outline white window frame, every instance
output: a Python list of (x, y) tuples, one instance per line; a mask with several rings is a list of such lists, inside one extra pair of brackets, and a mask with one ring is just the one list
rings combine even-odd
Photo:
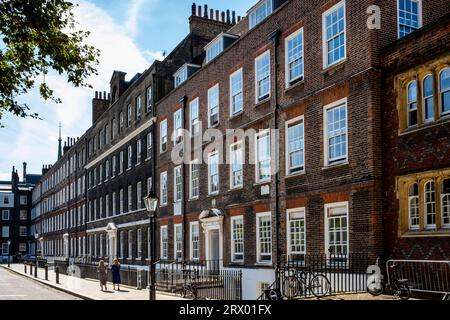
[[(196, 137), (199, 133), (199, 128), (200, 124), (199, 117), (199, 99), (198, 97), (189, 102), (190, 127), (190, 133), (191, 137)], [(196, 109), (196, 117), (194, 112), (193, 111), (195, 107)]]
[[(423, 188), (423, 200), (424, 223), (425, 229), (429, 230), (430, 229), (436, 229), (437, 211), (437, 203), (436, 199), (437, 195), (436, 181), (433, 180), (429, 180), (424, 183)], [(432, 183), (434, 187), (432, 191), (430, 191), (430, 193), (434, 193), (434, 201), (431, 201), (427, 202), (427, 192), (426, 188), (429, 183)], [(434, 224), (428, 224), (428, 216), (429, 214), (434, 216)], [(434, 212), (428, 212), (427, 205), (428, 204), (433, 205), (434, 203)]]
[[(193, 260), (199, 260), (200, 258), (200, 233), (199, 222), (197, 221), (190, 223), (190, 259)], [(193, 231), (193, 227), (196, 226), (197, 228), (197, 241), (196, 239), (197, 247), (197, 255), (198, 256), (194, 257), (194, 248)]]
[(133, 192), (132, 191), (132, 187), (131, 183), (128, 187), (127, 204), (128, 205), (127, 209), (128, 211), (126, 212), (130, 212), (133, 211), (133, 207), (132, 196)]
[[(435, 92), (434, 87), (434, 78), (433, 74), (429, 73), (429, 74), (425, 75), (422, 80), (421, 82), (422, 86), (422, 114), (423, 112), (422, 117), (424, 123), (431, 122), (435, 121), (434, 120), (434, 98)], [(432, 94), (427, 96), (424, 94), (426, 94), (425, 89), (425, 83), (428, 78), (431, 78)], [(426, 117), (427, 113), (427, 100), (428, 100), (431, 99), (433, 108), (432, 112), (433, 116), (429, 118)]]
[[(208, 128), (211, 128), (219, 125), (220, 119), (220, 88), (219, 83), (215, 84), (215, 85), (208, 89)], [(211, 96), (213, 91), (214, 91), (217, 90), (217, 105), (212, 105), (212, 101)], [(217, 124), (212, 125), (211, 121), (211, 117), (215, 115), (217, 115)], [(214, 113), (211, 112), (212, 108), (218, 110)]]
[(163, 260), (167, 260), (168, 258), (168, 245), (169, 247), (168, 240), (168, 226), (166, 225), (160, 227), (160, 258)]
[[(235, 263), (243, 263), (244, 261), (245, 253), (245, 247), (244, 243), (245, 237), (244, 232), (245, 234), (244, 225), (244, 216), (242, 215), (238, 215), (240, 216), (235, 216), (231, 217), (230, 226), (231, 251), (231, 261)], [(239, 221), (239, 219), (242, 223), (242, 240), (241, 238), (242, 246), (242, 252), (236, 252), (235, 250), (236, 240), (234, 236), (235, 226), (235, 221)], [(235, 255), (237, 254), (242, 254), (242, 259), (236, 259)]]
[(446, 112), (443, 112), (443, 103), (444, 105), (443, 95), (444, 93), (450, 91), (450, 88), (444, 91), (441, 85), (441, 77), (445, 70), (448, 70), (450, 73), (450, 67), (445, 67), (439, 72), (438, 79), (438, 83), (437, 88), (438, 86), (438, 91), (439, 111), (439, 115), (441, 116), (445, 116), (450, 115), (450, 110)]
[[(174, 230), (173, 239), (174, 239), (173, 243), (174, 249), (173, 247), (174, 253), (174, 260), (181, 260), (183, 256), (183, 251), (182, 253), (183, 245), (182, 243), (183, 239), (182, 228), (182, 224), (174, 224)], [(179, 235), (180, 237), (181, 238), (177, 239), (177, 231), (179, 231)], [(179, 258), (178, 256), (179, 253)]]
[(152, 85), (151, 85), (146, 88), (146, 112), (149, 112), (153, 105), (153, 98)]
[[(348, 105), (347, 98), (342, 98), (344, 99), (339, 100), (327, 105), (323, 107), (324, 112), (323, 116), (324, 120), (323, 124), (324, 154), (324, 163), (326, 167), (348, 163), (349, 159), (349, 155), (348, 152), (349, 148), (348, 125)], [(345, 131), (346, 139), (346, 154), (345, 158), (343, 157), (332, 159), (330, 159), (329, 154), (329, 145), (328, 122), (328, 117), (327, 112), (331, 109), (342, 106), (343, 105), (345, 106), (346, 114), (346, 127)]]
[(218, 35), (220, 36), (216, 39), (212, 41), (205, 47), (206, 57), (205, 63), (209, 63), (222, 53), (224, 49), (224, 39), (222, 35)]
[(181, 202), (183, 198), (183, 182), (182, 171), (182, 167), (181, 165), (174, 168), (174, 174), (173, 178), (174, 186), (174, 202)]
[[(256, 183), (266, 183), (271, 181), (271, 174), (270, 174), (272, 169), (271, 164), (272, 166), (271, 160), (272, 162), (271, 153), (271, 136), (269, 128), (264, 130), (262, 130), (256, 134), (255, 139), (255, 179)], [(259, 151), (259, 141), (260, 137), (266, 135), (268, 135), (269, 143), (268, 141), (269, 149), (269, 177), (265, 179), (261, 179), (260, 176), (260, 163), (259, 154), (258, 149)]]
[[(286, 242), (287, 247), (287, 251), (288, 255), (292, 255), (293, 254), (298, 255), (302, 255), (306, 254), (307, 246), (307, 236), (306, 231), (307, 233), (306, 220), (306, 211), (305, 207), (300, 207), (296, 208), (286, 209), (286, 224), (287, 244)], [(291, 242), (292, 238), (291, 231), (291, 224), (290, 226), (291, 221), (296, 221), (299, 220), (303, 220), (304, 228), (303, 232), (301, 232), (304, 236), (304, 250), (300, 251), (293, 251), (291, 247)], [(299, 213), (301, 217), (297, 219), (293, 220), (291, 218), (291, 213)]]
[[(285, 159), (286, 175), (289, 176), (300, 174), (304, 174), (305, 172), (305, 158), (306, 160), (305, 151), (305, 126), (304, 117), (303, 115), (286, 121), (285, 126), (285, 155), (286, 155)], [(301, 170), (294, 172), (290, 171), (294, 168), (291, 167), (290, 160), (290, 141), (289, 130), (292, 125), (297, 123), (302, 125), (303, 147), (302, 151), (303, 153), (303, 167)]]
[(127, 259), (132, 260), (133, 258), (133, 230), (129, 230), (128, 233), (128, 255)]
[(153, 142), (152, 132), (148, 132), (146, 136), (146, 144), (147, 142), (146, 149), (146, 161), (152, 158), (152, 154)]
[[(243, 98), (243, 70), (244, 69), (240, 68), (239, 69), (235, 71), (231, 74), (229, 78), (230, 94), (230, 117), (235, 116), (243, 112), (243, 103), (244, 105)], [(236, 77), (240, 77), (240, 85), (239, 89), (235, 92), (233, 90), (233, 81)], [(238, 96), (239, 94), (240, 96), (240, 100), (241, 106), (239, 110), (236, 110), (234, 97)]]
[(143, 229), (139, 228), (137, 230), (137, 258), (135, 259), (139, 260), (142, 259), (142, 230)]
[[(208, 194), (210, 195), (214, 195), (219, 193), (220, 189), (220, 179), (219, 160), (219, 151), (217, 150), (208, 154)], [(211, 185), (212, 181), (211, 170), (211, 158), (217, 156), (217, 174), (218, 180), (217, 185), (217, 189), (216, 191), (212, 191)]]
[(127, 170), (130, 170), (132, 168), (133, 152), (132, 146), (131, 143), (128, 147), (127, 165)]
[(142, 150), (142, 144), (141, 139), (137, 139), (136, 144), (136, 165), (139, 165), (141, 163), (141, 159), (142, 155), (141, 156)]
[[(9, 221), (10, 219), (10, 210), (8, 209), (3, 209), (2, 212), (2, 220), (5, 221)], [(5, 218), (5, 214), (7, 214), (7, 218)]]
[[(240, 140), (230, 145), (230, 166), (229, 164), (230, 172), (230, 189), (238, 189), (243, 187), (244, 173), (244, 153), (243, 142), (244, 141)], [(234, 173), (239, 171), (234, 171), (234, 164), (235, 166), (234, 157), (234, 153), (238, 151), (239, 150), (240, 150), (241, 170), (240, 168), (241, 174), (241, 183), (239, 184), (234, 185)], [(234, 147), (240, 145), (240, 148), (234, 151)]]
[(168, 201), (168, 188), (167, 182), (168, 184), (167, 177), (167, 171), (165, 171), (160, 173), (160, 192), (161, 206), (163, 206), (167, 205)]
[[(256, 248), (257, 260), (257, 264), (271, 264), (273, 259), (273, 229), (272, 216), (271, 212), (261, 212), (256, 214), (256, 237), (257, 243)], [(270, 256), (270, 260), (261, 260), (261, 256), (260, 247), (261, 243), (260, 228), (260, 219), (267, 216), (269, 216), (270, 220), (270, 249), (271, 247)]]
[[(305, 66), (304, 53), (305, 49), (304, 44), (304, 28), (302, 27), (288, 36), (285, 40), (285, 84), (286, 88), (290, 88), (298, 82), (304, 80), (304, 74)], [(291, 70), (289, 60), (289, 42), (294, 38), (298, 37), (301, 33), (301, 40), (302, 40), (300, 45), (302, 49), (302, 54), (298, 60), (301, 60), (301, 74), (293, 79), (290, 79), (290, 72)]]
[(176, 72), (173, 76), (174, 78), (174, 87), (176, 88), (186, 81), (188, 77), (188, 65), (186, 64), (183, 66), (178, 70)]
[[(271, 59), (270, 48), (255, 58), (254, 65), (255, 77), (254, 82), (255, 80), (255, 104), (257, 104), (263, 101), (270, 99), (271, 95)], [(267, 55), (268, 57), (268, 64), (269, 62), (268, 70), (268, 93), (265, 95), (260, 96), (259, 93), (259, 82), (260, 82), (259, 78), (258, 61), (264, 59)], [(261, 79), (266, 79), (267, 77), (265, 77)]]
[(448, 193), (444, 193), (444, 184), (445, 180), (450, 180), (450, 177), (446, 177), (448, 178), (444, 178), (441, 183), (441, 203), (440, 201), (441, 207), (441, 220), (442, 227), (446, 229), (450, 228), (450, 221), (449, 223), (445, 223), (444, 220), (444, 198), (448, 197), (447, 204), (447, 213), (449, 216), (449, 221), (450, 219), (450, 192)]
[[(272, 14), (273, 10), (273, 1), (275, 0), (263, 0), (252, 8), (248, 13), (249, 19), (249, 30), (252, 29)], [(266, 15), (263, 17), (259, 17), (257, 20), (257, 11), (263, 7), (264, 6), (266, 6)]]
[(328, 210), (331, 208), (340, 207), (344, 207), (345, 205), (346, 210), (347, 232), (347, 258), (350, 252), (350, 231), (349, 210), (349, 202), (347, 201), (343, 201), (345, 202), (328, 203), (324, 205), (324, 222), (325, 244), (325, 251), (328, 258), (331, 258), (331, 254), (329, 251), (330, 244), (329, 235), (329, 231)]
[(136, 191), (137, 203), (136, 210), (138, 210), (142, 208), (142, 182), (140, 181), (138, 181), (136, 185)]
[[(417, 183), (414, 183), (409, 186), (408, 191), (408, 222), (409, 230), (419, 230), (420, 226), (420, 205), (419, 196), (420, 192), (419, 187)], [(412, 225), (411, 222), (412, 218), (411, 211), (412, 210), (411, 203), (412, 200), (415, 200), (417, 204), (417, 210), (419, 222), (417, 225)], [(410, 195), (410, 192), (411, 188), (415, 185), (417, 185), (418, 193), (417, 195), (413, 196)]]
[[(402, 0), (397, 0), (396, 2), (396, 6), (397, 12), (396, 10), (397, 18), (397, 35), (398, 39), (399, 39), (408, 35), (405, 35), (401, 36), (400, 31), (400, 10), (399, 1), (401, 1)], [(418, 27), (415, 31), (416, 31), (422, 27), (423, 20), (422, 15), (422, 0), (410, 0), (418, 3), (418, 22), (419, 26)], [(412, 26), (407, 26), (410, 28), (412, 28)]]
[[(192, 199), (198, 199), (199, 197), (199, 189), (200, 177), (199, 173), (200, 169), (200, 165), (198, 159), (195, 159), (190, 162), (189, 167), (190, 172), (189, 175), (190, 179), (189, 180), (189, 198)], [(197, 175), (196, 179), (197, 183), (196, 190), (197, 190), (197, 194), (195, 196), (193, 191), (194, 190), (194, 186), (193, 181), (194, 181), (193, 172), (193, 165), (197, 165)]]
[[(160, 123), (160, 154), (161, 154), (167, 151), (167, 119), (163, 119)], [(162, 147), (165, 145), (165, 148)]]
[(137, 96), (135, 101), (136, 107), (136, 120), (140, 120), (142, 115), (142, 110), (141, 95)]
[(182, 142), (183, 134), (182, 135), (183, 125), (183, 109), (181, 108), (174, 112), (173, 118), (174, 128), (174, 133), (173, 144), (174, 146)]
[[(323, 69), (327, 69), (327, 68), (337, 64), (347, 59), (347, 28), (346, 15), (347, 17), (346, 8), (346, 4), (344, 0), (336, 4), (332, 7), (326, 11), (322, 13), (322, 41), (323, 63)], [(338, 10), (342, 5), (344, 8), (343, 12), (344, 14), (343, 18), (344, 20), (344, 32), (343, 30), (344, 38), (344, 56), (337, 60), (332, 63), (328, 62), (328, 52), (329, 54), (327, 43), (328, 42), (327, 37), (327, 28), (326, 17), (334, 11)], [(334, 39), (342, 33), (337, 34), (339, 35), (334, 35)]]

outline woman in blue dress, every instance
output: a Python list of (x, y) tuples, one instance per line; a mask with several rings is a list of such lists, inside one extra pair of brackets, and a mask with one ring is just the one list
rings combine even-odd
[(114, 259), (111, 268), (112, 277), (113, 287), (115, 291), (116, 289), (116, 283), (117, 285), (117, 290), (120, 291), (120, 285), (121, 281), (120, 276), (120, 264), (118, 260), (119, 259)]

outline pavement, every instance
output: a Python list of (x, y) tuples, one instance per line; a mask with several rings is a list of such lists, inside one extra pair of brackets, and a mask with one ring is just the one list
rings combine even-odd
[[(6, 265), (0, 265), (0, 297), (0, 301), (4, 298), (1, 296), (9, 297), (14, 300), (20, 299), (29, 300), (34, 296), (41, 298), (40, 300), (52, 300), (59, 296), (59, 300), (71, 300), (75, 299), (90, 300), (149, 300), (149, 290), (138, 290), (134, 288), (120, 285), (120, 291), (114, 291), (112, 283), (108, 283), (108, 290), (104, 291), (100, 291), (100, 286), (98, 280), (85, 279), (59, 274), (59, 284), (56, 284), (56, 273), (52, 270), (48, 270), (48, 280), (45, 280), (45, 272), (43, 268), (38, 268), (37, 278), (34, 277), (34, 267), (33, 270), (33, 276), (29, 274), (29, 267), (27, 267), (27, 274), (25, 273), (23, 264), (11, 264), (9, 269)], [(185, 300), (185, 299), (169, 294), (158, 292), (156, 294), (156, 300)], [(3, 283), (9, 284), (7, 291), (3, 290)], [(43, 289), (47, 290), (40, 296)], [(15, 287), (14, 283), (20, 284)]]
[(0, 268), (0, 300), (82, 300), (75, 296), (65, 293), (36, 281), (31, 281), (25, 277), (19, 276), (9, 271), (4, 268)]

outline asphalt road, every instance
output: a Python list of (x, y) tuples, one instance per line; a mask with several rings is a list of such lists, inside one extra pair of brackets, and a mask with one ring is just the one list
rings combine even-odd
[(17, 275), (2, 268), (0, 268), (0, 300), (80, 300), (80, 298), (67, 294), (58, 290), (53, 289), (19, 275)]

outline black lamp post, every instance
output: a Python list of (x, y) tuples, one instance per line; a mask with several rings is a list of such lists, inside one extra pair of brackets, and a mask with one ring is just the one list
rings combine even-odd
[(150, 194), (148, 196), (143, 198), (146, 208), (149, 213), (150, 235), (149, 243), (150, 247), (150, 255), (149, 264), (150, 271), (149, 300), (156, 300), (156, 289), (155, 282), (156, 276), (155, 263), (154, 265), (156, 250), (155, 244), (156, 224), (156, 212), (157, 208), (158, 200), (157, 198), (152, 198)]
[(10, 249), (11, 241), (10, 238), (7, 242), (8, 246), (8, 269), (10, 266)]

